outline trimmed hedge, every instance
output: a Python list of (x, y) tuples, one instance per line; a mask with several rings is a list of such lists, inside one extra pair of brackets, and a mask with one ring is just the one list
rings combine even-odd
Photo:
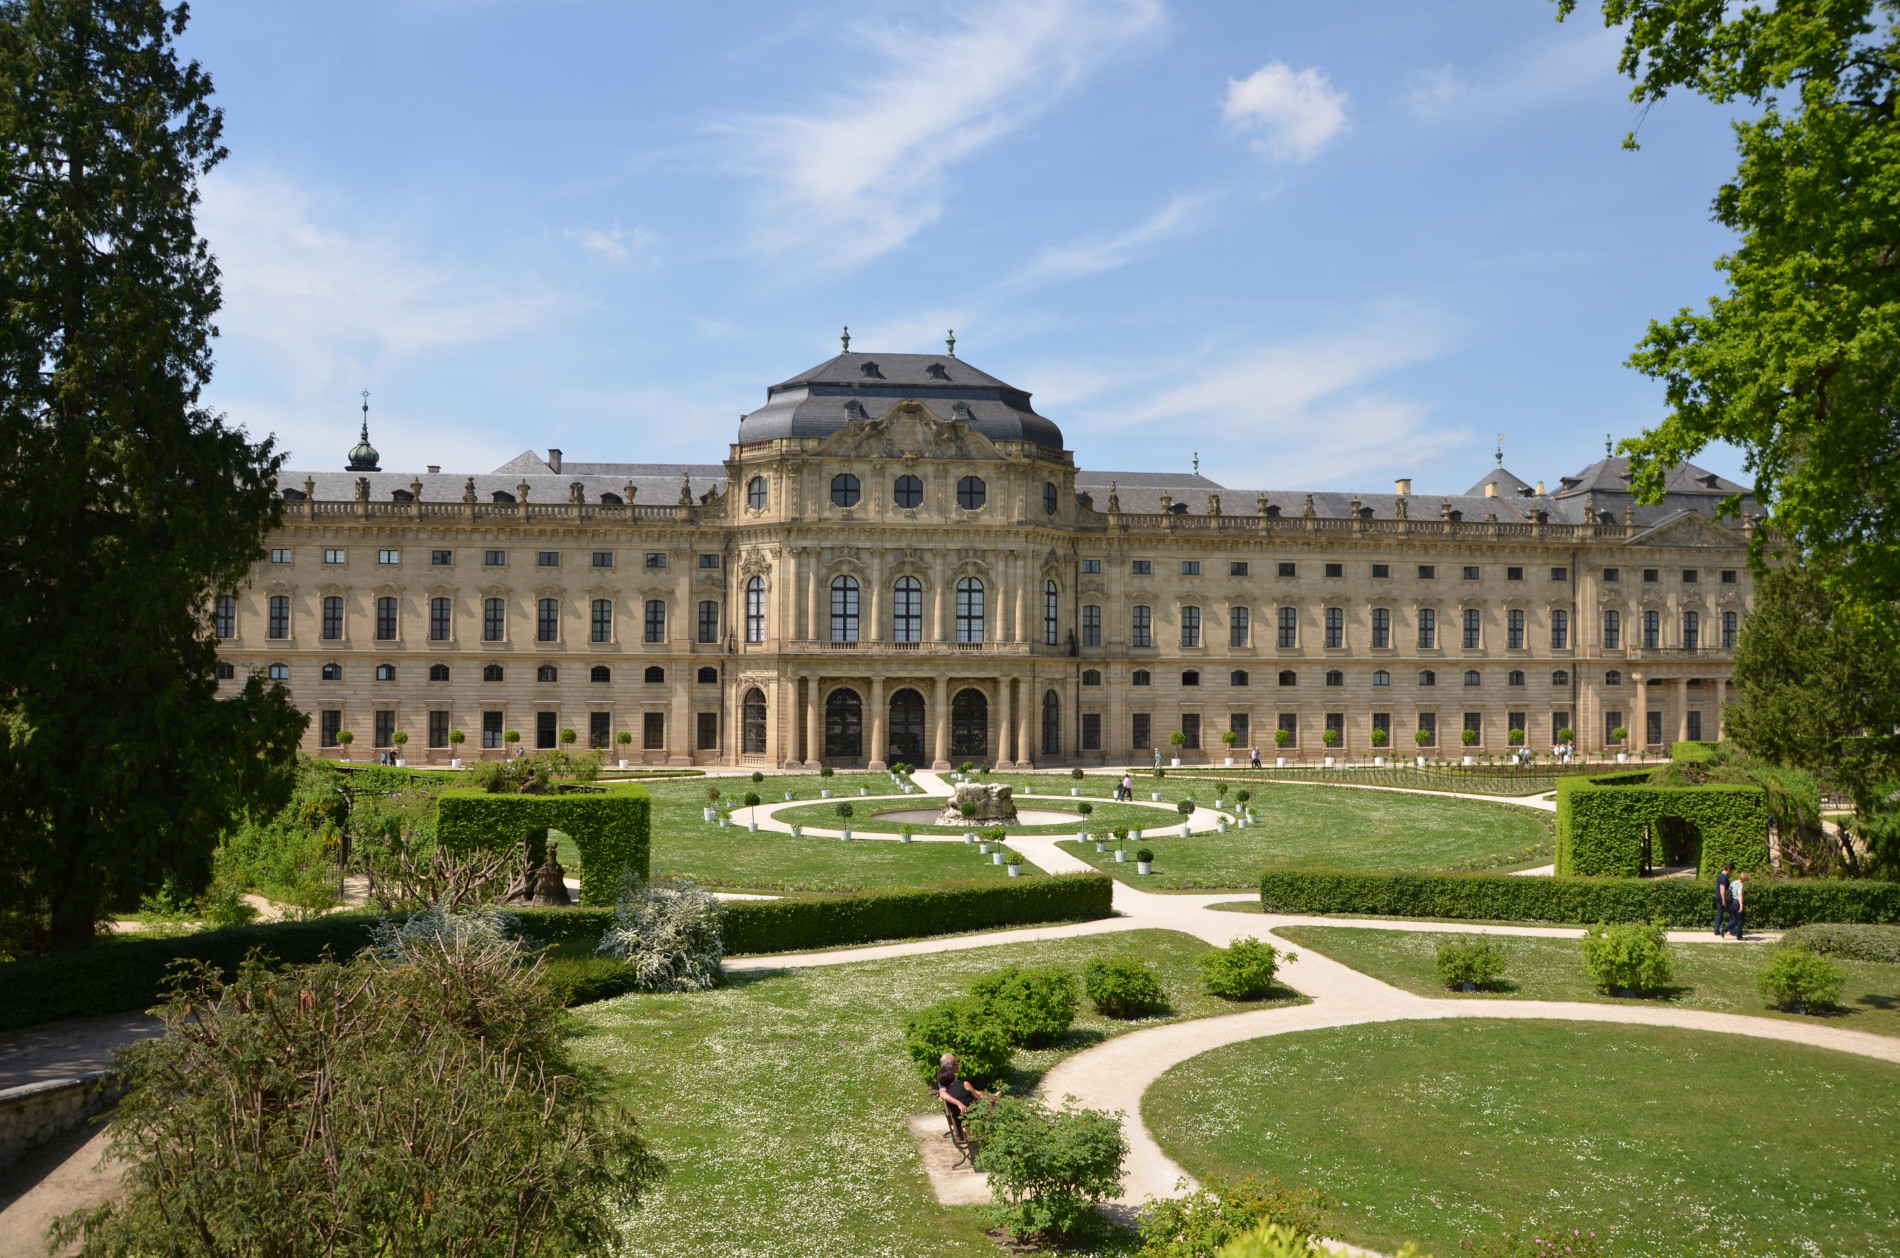
[(1558, 784), (1555, 869), (1559, 875), (1638, 877), (1642, 871), (1643, 830), (1651, 830), (1652, 863), (1659, 865), (1684, 863), (1693, 842), (1687, 826), (1699, 833), (1698, 875), (1711, 878), (1730, 860), (1743, 870), (1763, 873), (1768, 867), (1766, 792), (1755, 786), (1714, 784), (1694, 787), (1666, 787), (1628, 783), (1622, 778), (1565, 778)]
[(772, 901), (726, 901), (721, 905), (726, 954), (772, 953), (1056, 921), (1092, 920), (1110, 916), (1113, 880), (1101, 874), (1067, 874), (1034, 879), (939, 884), (935, 887), (815, 899), (787, 899)]
[(1833, 955), (1852, 960), (1900, 964), (1900, 926), (1876, 925), (1870, 924), (1816, 923), (1797, 928), (1784, 935), (1781, 942), (1784, 947), (1802, 943), (1816, 953)]
[[(1682, 878), (1642, 879), (1459, 874), (1371, 874), (1317, 871), (1267, 871), (1261, 879), (1261, 903), (1264, 912), (1543, 922), (1575, 924), (1661, 920), (1673, 928), (1713, 928), (1714, 884)], [(1751, 880), (1747, 901), (1749, 925), (1756, 929), (1784, 929), (1812, 922), (1900, 923), (1900, 882), (1770, 879)]]
[(623, 871), (631, 870), (643, 878), (649, 875), (650, 827), (650, 797), (642, 787), (628, 787), (609, 794), (557, 795), (492, 794), (474, 789), (444, 790), (437, 800), (437, 841), (451, 851), (506, 850), (527, 838), (532, 862), (539, 865), (547, 829), (557, 829), (573, 838), (581, 854), (580, 899), (583, 905), (605, 906), (615, 903)]

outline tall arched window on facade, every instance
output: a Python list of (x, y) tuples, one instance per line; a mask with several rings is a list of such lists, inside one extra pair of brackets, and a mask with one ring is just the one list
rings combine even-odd
[(910, 643), (921, 642), (922, 608), (922, 584), (916, 577), (900, 577), (893, 587), (893, 641)]
[(825, 754), (826, 758), (855, 759), (862, 757), (862, 700), (855, 690), (841, 688), (831, 692), (825, 700)]
[(982, 581), (973, 577), (967, 577), (958, 581), (956, 588), (956, 639), (958, 643), (980, 643), (984, 641), (985, 593)]
[(767, 483), (763, 477), (755, 476), (750, 479), (747, 486), (747, 503), (750, 508), (756, 510), (763, 510), (767, 504)]
[(848, 576), (839, 576), (831, 583), (830, 640), (836, 642), (859, 642), (859, 587), (855, 578)]
[(1046, 690), (1042, 700), (1042, 754), (1046, 756), (1058, 756), (1061, 751), (1061, 712), (1059, 696), (1054, 689)]
[(959, 760), (966, 758), (975, 759), (986, 757), (988, 753), (988, 699), (982, 691), (972, 688), (957, 691), (952, 700), (951, 717), (951, 752), (953, 757)]
[(763, 755), (766, 751), (766, 699), (761, 689), (755, 687), (748, 690), (742, 699), (742, 746), (745, 754)]
[(889, 706), (889, 760), (915, 764), (923, 764), (925, 755), (925, 725), (926, 713), (924, 697), (917, 689), (903, 688), (891, 695)]
[(751, 643), (762, 643), (765, 639), (765, 588), (763, 578), (755, 575), (747, 583), (745, 590), (746, 642)]
[(1054, 646), (1058, 644), (1059, 613), (1059, 592), (1055, 581), (1046, 581), (1044, 592), (1044, 637), (1045, 645)]

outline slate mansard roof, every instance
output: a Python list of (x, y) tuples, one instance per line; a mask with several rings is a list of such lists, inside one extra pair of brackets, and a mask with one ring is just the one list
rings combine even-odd
[(900, 400), (917, 399), (942, 418), (968, 417), (971, 429), (993, 440), (1026, 441), (1056, 450), (1063, 449), (1063, 437), (1056, 424), (1034, 412), (1030, 393), (995, 378), (950, 355), (843, 353), (809, 370), (768, 388), (766, 405), (742, 417), (737, 440), (742, 444), (791, 437), (823, 437), (846, 427), (855, 416), (854, 406), (876, 416)]

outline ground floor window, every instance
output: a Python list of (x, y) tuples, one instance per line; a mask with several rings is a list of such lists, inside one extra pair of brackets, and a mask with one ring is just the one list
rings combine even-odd
[(889, 705), (889, 759), (914, 764), (921, 763), (925, 757), (925, 700), (920, 692), (911, 688), (903, 688), (892, 694)]
[(1687, 713), (1687, 733), (1689, 741), (1701, 741), (1703, 737), (1702, 722), (1702, 712), (1692, 710)]
[(595, 749), (608, 749), (611, 743), (611, 712), (594, 711), (589, 713), (589, 747)]
[(1345, 714), (1341, 712), (1331, 712), (1325, 714), (1325, 729), (1336, 737), (1327, 741), (1327, 745), (1342, 749), (1345, 745)]
[(719, 746), (719, 713), (711, 711), (697, 712), (697, 748), (702, 751), (709, 750), (716, 751)]
[(322, 711), (320, 715), (320, 745), (324, 747), (333, 747), (338, 745), (337, 735), (341, 731), (342, 711), (331, 709)]
[(856, 690), (841, 688), (831, 692), (825, 700), (825, 742), (824, 753), (827, 758), (854, 759), (862, 757), (862, 701)]
[(551, 749), (557, 747), (558, 735), (558, 713), (553, 711), (538, 711), (536, 715), (536, 748), (541, 749)]
[(1229, 729), (1236, 734), (1235, 746), (1251, 746), (1250, 725), (1250, 717), (1248, 713), (1242, 712), (1230, 713)]
[[(1279, 713), (1278, 717), (1277, 730), (1288, 734), (1285, 745), (1298, 746), (1298, 713)], [(1276, 743), (1280, 742), (1276, 735)]]
[(1463, 717), (1463, 729), (1476, 735), (1473, 745), (1481, 745), (1483, 741), (1482, 712), (1464, 712)]
[(1420, 746), (1431, 747), (1436, 745), (1436, 718), (1435, 713), (1421, 711), (1418, 715), (1418, 732), (1426, 736), (1420, 741)]
[(1056, 756), (1061, 752), (1060, 704), (1059, 697), (1053, 689), (1045, 692), (1042, 702), (1042, 754), (1046, 756)]
[(503, 711), (484, 711), (482, 715), (482, 747), (489, 749), (504, 747)]
[(1551, 729), (1552, 744), (1556, 745), (1568, 741), (1562, 736), (1562, 732), (1571, 728), (1570, 713), (1566, 711), (1553, 711), (1552, 716)]
[(1650, 745), (1660, 745), (1663, 741), (1663, 721), (1664, 713), (1657, 711), (1648, 711), (1646, 715), (1646, 742)]
[(643, 750), (662, 750), (666, 747), (665, 732), (665, 712), (651, 711), (643, 714)]
[(449, 744), (449, 734), (450, 712), (443, 710), (433, 710), (428, 713), (428, 746), (433, 749), (446, 748)]
[(1624, 727), (1624, 713), (1620, 710), (1607, 710), (1605, 714), (1605, 742), (1610, 743), (1616, 743), (1620, 741), (1615, 731)]
[(764, 754), (766, 750), (766, 702), (762, 690), (755, 687), (747, 691), (742, 702), (743, 749), (746, 754)]
[(1180, 728), (1185, 740), (1183, 744), (1183, 750), (1198, 750), (1201, 746), (1201, 719), (1199, 713), (1183, 713), (1180, 722)]
[(388, 748), (393, 746), (393, 737), (396, 725), (396, 713), (391, 710), (377, 710), (374, 715), (374, 746), (378, 748)]
[(1152, 714), (1136, 713), (1131, 716), (1131, 745), (1133, 749), (1145, 750), (1152, 748)]
[(951, 752), (954, 759), (987, 757), (988, 711), (987, 695), (973, 688), (958, 691), (952, 700), (951, 719)]
[(1521, 744), (1528, 739), (1527, 721), (1527, 714), (1522, 712), (1509, 712), (1507, 716), (1507, 735), (1512, 742)]
[(1372, 714), (1371, 725), (1373, 732), (1384, 734), (1386, 738), (1375, 740), (1378, 745), (1383, 745), (1390, 741), (1391, 729), (1391, 714), (1387, 712), (1376, 712)]
[(1087, 713), (1082, 716), (1082, 750), (1100, 750), (1102, 745), (1101, 738), (1101, 716), (1097, 713)]

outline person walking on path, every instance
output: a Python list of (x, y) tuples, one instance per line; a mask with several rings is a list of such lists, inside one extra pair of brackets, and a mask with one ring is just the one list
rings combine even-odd
[(1726, 919), (1731, 911), (1730, 889), (1734, 867), (1732, 862), (1724, 865), (1716, 880), (1715, 893), (1715, 912), (1714, 933), (1718, 938), (1725, 934)]
[(1255, 769), (1260, 769), (1262, 764), (1257, 746), (1250, 749), (1250, 768)]
[(1153, 767), (1158, 770), (1161, 766), (1161, 756), (1158, 746), (1153, 751)]
[(1734, 938), (1739, 941), (1743, 940), (1745, 931), (1745, 891), (1748, 877), (1746, 873), (1736, 874), (1729, 887)]

